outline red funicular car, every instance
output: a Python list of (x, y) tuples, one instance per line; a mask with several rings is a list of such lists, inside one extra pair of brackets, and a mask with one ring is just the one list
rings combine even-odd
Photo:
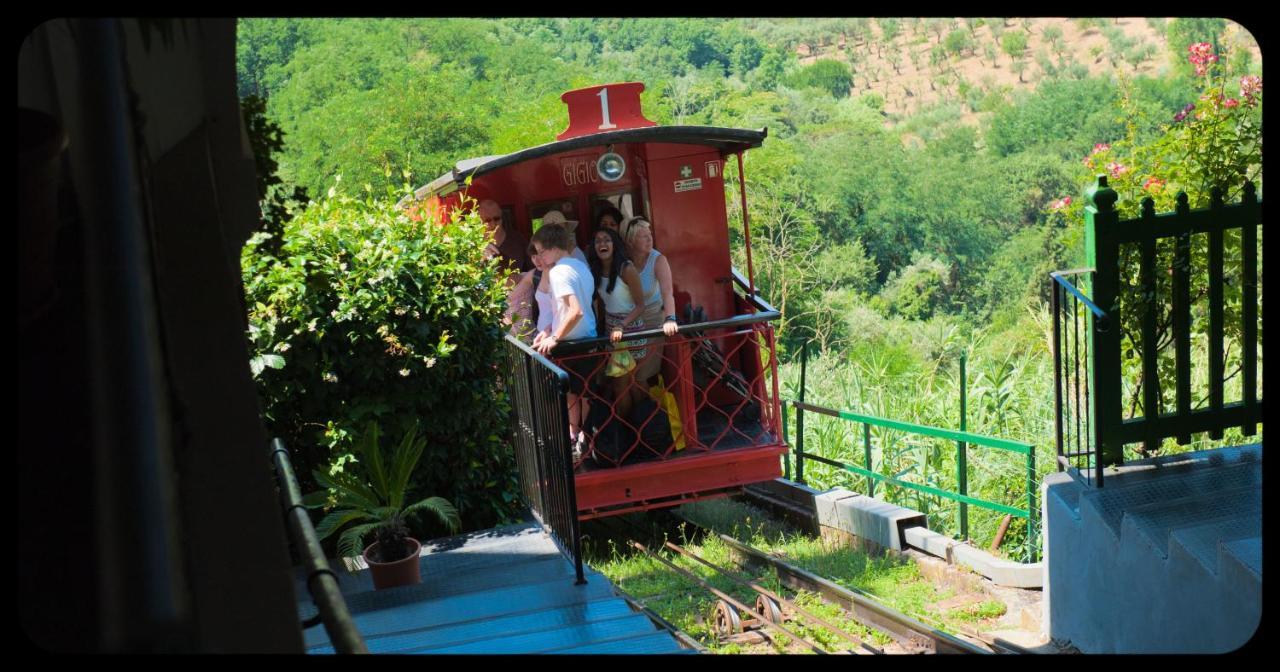
[[(743, 152), (762, 143), (768, 131), (696, 126), (657, 126), (641, 113), (642, 83), (619, 83), (574, 90), (561, 95), (569, 110), (570, 126), (552, 142), (504, 155), (465, 160), (414, 194), (424, 208), (442, 213), (490, 198), (501, 206), (506, 226), (527, 241), (551, 209), (579, 222), (575, 234), (579, 248), (587, 252), (595, 236), (597, 212), (609, 205), (626, 215), (641, 215), (652, 224), (654, 245), (670, 262), (679, 328), (677, 335), (642, 345), (632, 337), (622, 343), (634, 353), (645, 351), (661, 358), (660, 377), (629, 382), (646, 392), (628, 413), (620, 413), (613, 394), (602, 383), (611, 353), (604, 338), (593, 351), (566, 341), (550, 357), (559, 365), (579, 358), (592, 362), (586, 384), (588, 443), (574, 466), (578, 515), (583, 520), (729, 494), (750, 483), (770, 480), (781, 476), (780, 457), (786, 450), (781, 430), (773, 323), (779, 314), (755, 294), (750, 261), (750, 237), (744, 190), (740, 192), (748, 274), (744, 277), (731, 264), (724, 172), (727, 159), (734, 156), (741, 176)], [(583, 375), (565, 366), (570, 376)]]

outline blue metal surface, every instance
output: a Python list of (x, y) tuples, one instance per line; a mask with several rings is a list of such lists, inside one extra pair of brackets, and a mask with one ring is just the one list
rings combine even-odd
[(672, 639), (667, 633), (660, 632), (624, 639), (601, 642), (553, 652), (559, 654), (683, 654), (696, 655), (697, 651), (693, 649), (682, 649), (675, 645)]
[[(373, 653), (678, 653), (684, 651), (672, 636), (626, 604), (603, 575), (588, 569), (586, 585), (574, 585), (575, 570), (546, 535), (534, 524), (495, 529), (427, 543), (422, 559), (423, 584), (373, 592), (363, 572), (343, 576), (344, 593), (357, 627)], [(334, 652), (323, 630), (316, 627), (304, 633), (309, 654)], [(308, 604), (300, 605), (300, 614), (315, 609)]]

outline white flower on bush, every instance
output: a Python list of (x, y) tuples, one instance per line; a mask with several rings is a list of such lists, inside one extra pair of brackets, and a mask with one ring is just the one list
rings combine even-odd
[(339, 381), (338, 377), (334, 374), (330, 372), (326, 372), (322, 374), (322, 381), (330, 383), (336, 383)]
[(410, 375), (410, 371), (407, 369), (400, 369), (399, 371), (399, 375), (403, 377), (407, 377)]

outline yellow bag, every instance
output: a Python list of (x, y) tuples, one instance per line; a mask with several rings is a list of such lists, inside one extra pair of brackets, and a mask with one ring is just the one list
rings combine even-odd
[(623, 376), (635, 369), (636, 365), (633, 357), (628, 349), (620, 344), (615, 344), (611, 353), (605, 373), (606, 376), (615, 378)]
[(682, 423), (677, 402), (673, 394), (667, 390), (662, 376), (659, 374), (657, 384), (650, 387), (648, 391), (650, 396), (667, 414), (673, 441), (677, 451), (682, 450), (687, 446), (682, 429)]

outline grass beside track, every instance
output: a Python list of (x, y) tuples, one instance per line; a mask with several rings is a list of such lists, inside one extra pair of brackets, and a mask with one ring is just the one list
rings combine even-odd
[[(950, 609), (933, 609), (929, 607), (957, 595), (951, 587), (937, 586), (922, 576), (915, 563), (886, 556), (878, 557), (797, 532), (749, 505), (727, 499), (683, 505), (676, 513), (708, 529), (723, 533), (761, 550), (779, 553), (793, 564), (845, 586), (866, 592), (885, 604), (927, 623), (955, 633), (959, 626), (976, 630), (990, 629), (1005, 612), (1004, 603), (990, 599)], [(765, 630), (772, 641), (766, 644), (721, 643), (714, 631), (714, 610), (719, 599), (694, 582), (611, 536), (586, 540), (589, 562), (618, 586), (716, 653), (796, 653), (809, 651), (784, 635)], [(771, 572), (768, 576), (750, 575), (763, 586), (783, 595), (849, 633), (879, 647), (891, 642), (887, 636), (870, 630), (846, 617), (840, 608), (825, 603), (815, 594), (785, 590)], [(756, 593), (705, 566), (669, 551), (663, 551), (664, 557), (749, 606), (754, 605)], [(712, 535), (691, 543), (692, 530), (685, 530), (670, 539), (715, 564), (747, 574), (733, 564), (728, 546)], [(786, 627), (829, 650), (844, 650), (853, 644), (824, 628), (793, 623)], [(657, 534), (640, 540), (655, 552), (661, 548), (663, 539)], [(645, 516), (631, 516), (628, 520), (647, 528)]]

